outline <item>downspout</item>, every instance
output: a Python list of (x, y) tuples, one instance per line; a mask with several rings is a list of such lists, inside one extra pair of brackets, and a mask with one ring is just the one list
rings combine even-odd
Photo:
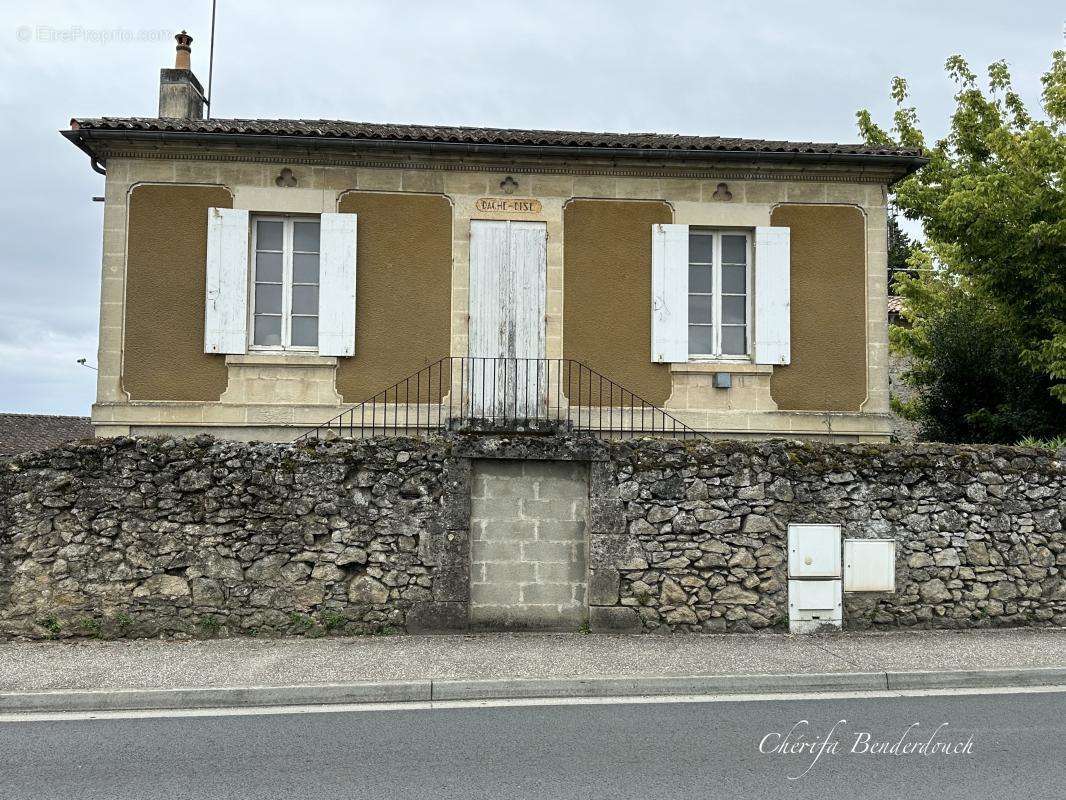
[(102, 159), (98, 157), (94, 150), (87, 145), (80, 133), (73, 120), (71, 125), (75, 125), (70, 130), (60, 131), (61, 134), (70, 141), (90, 158), (90, 164), (92, 169), (99, 174), (106, 176), (106, 158)]

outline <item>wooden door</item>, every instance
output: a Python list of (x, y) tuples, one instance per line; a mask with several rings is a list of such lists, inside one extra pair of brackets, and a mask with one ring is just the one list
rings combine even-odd
[(546, 224), (541, 222), (473, 220), (471, 224), (470, 260), (469, 393), (473, 403), (472, 416), (509, 419), (535, 417), (540, 413), (546, 388), (544, 377), (545, 334), (544, 315), (546, 287)]

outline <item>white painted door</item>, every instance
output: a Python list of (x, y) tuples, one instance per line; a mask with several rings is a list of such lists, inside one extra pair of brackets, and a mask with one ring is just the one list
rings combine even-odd
[(471, 224), (469, 300), (470, 304), (468, 396), (472, 399), (472, 416), (498, 419), (521, 419), (539, 416), (547, 390), (543, 360), (545, 352), (546, 224), (538, 222), (472, 220)]

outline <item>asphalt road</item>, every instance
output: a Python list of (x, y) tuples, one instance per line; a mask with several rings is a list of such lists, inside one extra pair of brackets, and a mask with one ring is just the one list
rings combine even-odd
[[(495, 707), (120, 719), (0, 722), (0, 797), (23, 799), (198, 798), (302, 798), (554, 798), (775, 798), (835, 800), (926, 797), (975, 799), (1004, 797), (1063, 798), (1062, 765), (1066, 763), (1066, 692), (956, 696)], [(894, 745), (915, 722), (903, 745), (925, 743), (944, 722), (934, 739), (972, 752), (892, 755), (850, 752), (879, 740)], [(835, 723), (836, 752), (784, 754), (771, 752), (800, 720), (790, 742), (825, 737)]]

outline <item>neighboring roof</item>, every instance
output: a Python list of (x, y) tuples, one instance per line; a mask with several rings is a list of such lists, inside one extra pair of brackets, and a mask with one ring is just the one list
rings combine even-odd
[(925, 162), (920, 150), (911, 148), (874, 147), (869, 145), (804, 142), (648, 133), (606, 133), (395, 124), (380, 124), (330, 120), (217, 119), (193, 120), (170, 118), (72, 118), (70, 131), (63, 133), (80, 145), (96, 132), (125, 133), (134, 138), (154, 135), (166, 139), (169, 133), (173, 139), (223, 137), (231, 138), (278, 137), (300, 143), (310, 139), (357, 143), (364, 142), (480, 147), (496, 149), (527, 147), (598, 151), (615, 151), (621, 154), (690, 154), (708, 157), (729, 155), (802, 157), (823, 160), (865, 158), (918, 166)]
[(890, 315), (895, 314), (897, 315), (901, 313), (903, 308), (903, 298), (900, 296), (890, 295), (888, 298), (888, 312)]
[(0, 413), (0, 457), (7, 458), (21, 453), (52, 448), (73, 440), (93, 437), (93, 429), (89, 418), (70, 416)]

